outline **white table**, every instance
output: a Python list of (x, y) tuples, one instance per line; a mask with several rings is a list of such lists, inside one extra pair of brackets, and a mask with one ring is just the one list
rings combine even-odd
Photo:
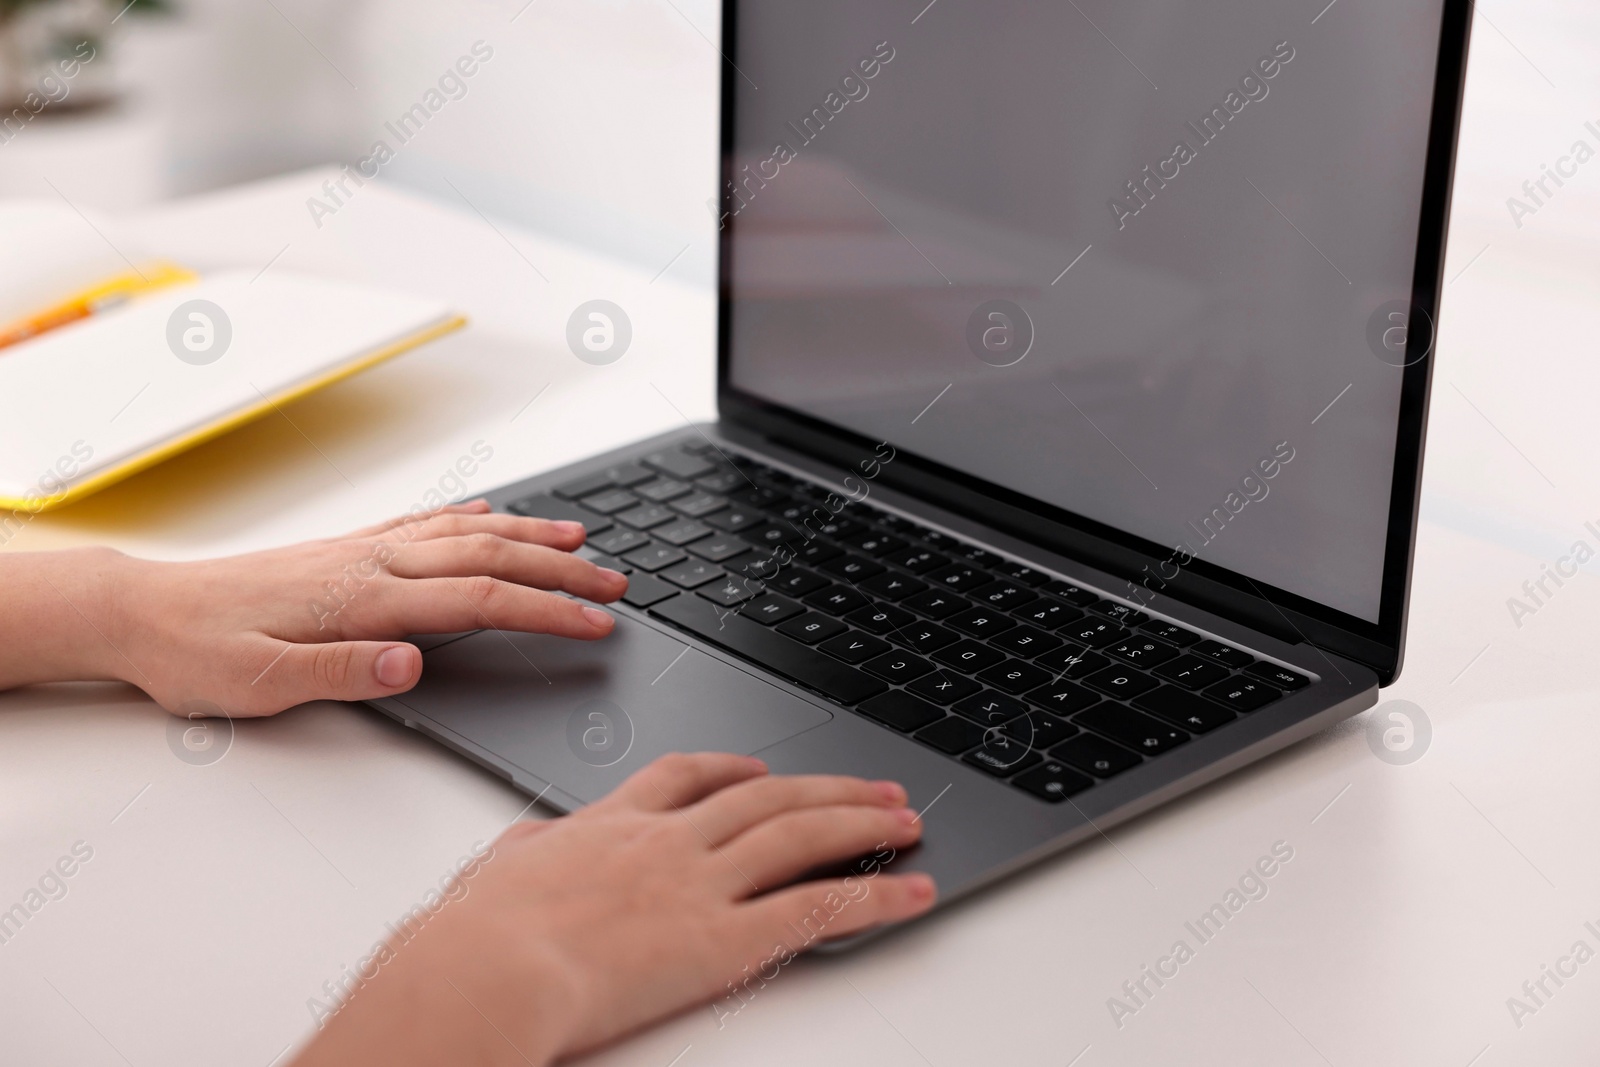
[[(1444, 320), (1406, 674), (1383, 698), (1416, 701), (1433, 721), (1432, 749), (1408, 767), (1375, 759), (1360, 718), (1024, 874), (896, 937), (845, 957), (795, 963), (722, 1029), (708, 1009), (687, 1013), (594, 1058), (601, 1064), (1150, 1064), (1480, 1064), (1576, 1062), (1600, 1040), (1600, 961), (1588, 963), (1517, 1029), (1505, 1001), (1580, 938), (1600, 950), (1600, 871), (1591, 830), (1600, 811), (1600, 736), (1592, 671), (1597, 591), (1589, 568), (1517, 629), (1504, 602), (1600, 516), (1592, 441), (1596, 267), (1584, 247), (1551, 230), (1500, 243), (1451, 286)], [(127, 687), (77, 685), (0, 694), (0, 910), (10, 906), (80, 839), (94, 855), (0, 952), (0, 1061), (16, 1063), (270, 1065), (310, 1032), (312, 998), (473, 845), (496, 834), (527, 802), (500, 781), (371, 712), (327, 703), (240, 725), (226, 757), (208, 767), (182, 763), (168, 746), (169, 716)], [(327, 175), (316, 171), (175, 205), (130, 226), (195, 264), (304, 269), (446, 296), (474, 319), (473, 328), (348, 382), (163, 466), (31, 525), (6, 548), (20, 551), (98, 542), (166, 559), (239, 551), (352, 527), (409, 507), (474, 440), (495, 448), (473, 489), (483, 489), (713, 412), (711, 293), (603, 260), (459, 210), (369, 186), (318, 230), (303, 204)], [(580, 364), (563, 345), (567, 313), (594, 296), (622, 303), (634, 322), (633, 350), (609, 368)], [(1201, 946), (1186, 929), (1279, 840), (1295, 855), (1213, 941)], [(1196, 954), (1119, 1029), (1106, 1003), (1182, 937)], [(1484, 242), (1481, 220), (1458, 220), (1452, 278)]]

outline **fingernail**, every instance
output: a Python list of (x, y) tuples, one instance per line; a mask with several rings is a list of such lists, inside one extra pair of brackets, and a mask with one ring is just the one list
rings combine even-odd
[(901, 808), (895, 813), (898, 820), (905, 825), (913, 825), (917, 823), (919, 819), (919, 813), (909, 808)]
[(935, 883), (930, 876), (923, 874), (913, 874), (906, 877), (907, 888), (909, 896), (914, 900), (919, 902), (931, 900), (934, 896), (936, 891)]
[(582, 613), (585, 619), (593, 626), (597, 628), (608, 629), (613, 625), (614, 621), (611, 615), (601, 610), (590, 607), (583, 607)]
[(586, 534), (586, 529), (581, 522), (563, 520), (553, 523), (560, 532), (570, 535)]
[(613, 569), (605, 568), (598, 568), (599, 573), (608, 581), (613, 583), (619, 580), (626, 581), (626, 575)]
[(759, 772), (766, 772), (769, 766), (762, 760), (753, 756), (746, 756), (745, 758), (750, 765)]
[(376, 662), (375, 673), (378, 680), (383, 686), (392, 687), (405, 684), (411, 680), (412, 672), (412, 658), (410, 649), (403, 647), (392, 647), (381, 653)]
[(886, 800), (892, 803), (903, 804), (906, 799), (905, 789), (897, 782), (884, 780), (874, 783), (876, 792)]

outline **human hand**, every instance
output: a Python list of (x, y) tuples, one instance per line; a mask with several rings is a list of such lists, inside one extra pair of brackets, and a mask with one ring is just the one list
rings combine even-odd
[(348, 535), (234, 557), (185, 563), (159, 563), (118, 556), (108, 568), (110, 589), (103, 635), (118, 653), (104, 659), (116, 676), (140, 687), (170, 712), (185, 713), (210, 704), (235, 717), (265, 715), (314, 699), (360, 700), (395, 695), (417, 684), (423, 663), (418, 648), (399, 640), (411, 634), (446, 633), (488, 627), (585, 639), (604, 637), (615, 625), (610, 614), (544, 590), (561, 590), (592, 601), (613, 602), (627, 589), (626, 577), (571, 554), (585, 540), (582, 525), (493, 513), (482, 500), (378, 524)]
[[(839, 777), (769, 777), (759, 760), (725, 753), (664, 756), (634, 775), (603, 800), (559, 820), (517, 823), (497, 840), (462, 897), (446, 905), (410, 941), (390, 941), (375, 976), (361, 985), (294, 1065), (540, 1065), (597, 1047), (663, 1016), (726, 994), (731, 983), (771, 980), (779, 967), (816, 942), (913, 917), (932, 907), (936, 890), (926, 874), (881, 874), (882, 854), (913, 845), (922, 830), (898, 784)], [(789, 885), (809, 871), (877, 850), (871, 873)]]

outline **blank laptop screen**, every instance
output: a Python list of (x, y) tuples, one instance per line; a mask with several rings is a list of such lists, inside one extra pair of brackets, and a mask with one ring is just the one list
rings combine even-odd
[(1378, 620), (1406, 336), (1442, 10), (1441, 0), (1284, 4), (1279, 0), (1079, 0), (1075, 2), (822, 0), (739, 5), (733, 68), (735, 182), (718, 209), (730, 231), (732, 387), (1173, 549), (1172, 567), (1199, 558), (1368, 621)]

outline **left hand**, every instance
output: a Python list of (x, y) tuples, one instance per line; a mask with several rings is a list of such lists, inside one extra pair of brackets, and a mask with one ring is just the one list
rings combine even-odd
[(417, 684), (422, 668), (421, 652), (401, 639), (408, 635), (492, 628), (593, 640), (610, 634), (615, 621), (608, 613), (545, 590), (560, 590), (591, 601), (612, 602), (626, 592), (627, 577), (572, 554), (586, 536), (580, 524), (492, 513), (482, 500), (382, 523), (344, 536), (234, 557), (186, 563), (158, 563), (117, 555), (107, 565), (106, 637), (117, 653), (102, 660), (118, 677), (138, 686), (169, 711), (185, 715), (209, 703), (232, 717), (268, 715), (314, 699), (361, 700), (399, 694)]

